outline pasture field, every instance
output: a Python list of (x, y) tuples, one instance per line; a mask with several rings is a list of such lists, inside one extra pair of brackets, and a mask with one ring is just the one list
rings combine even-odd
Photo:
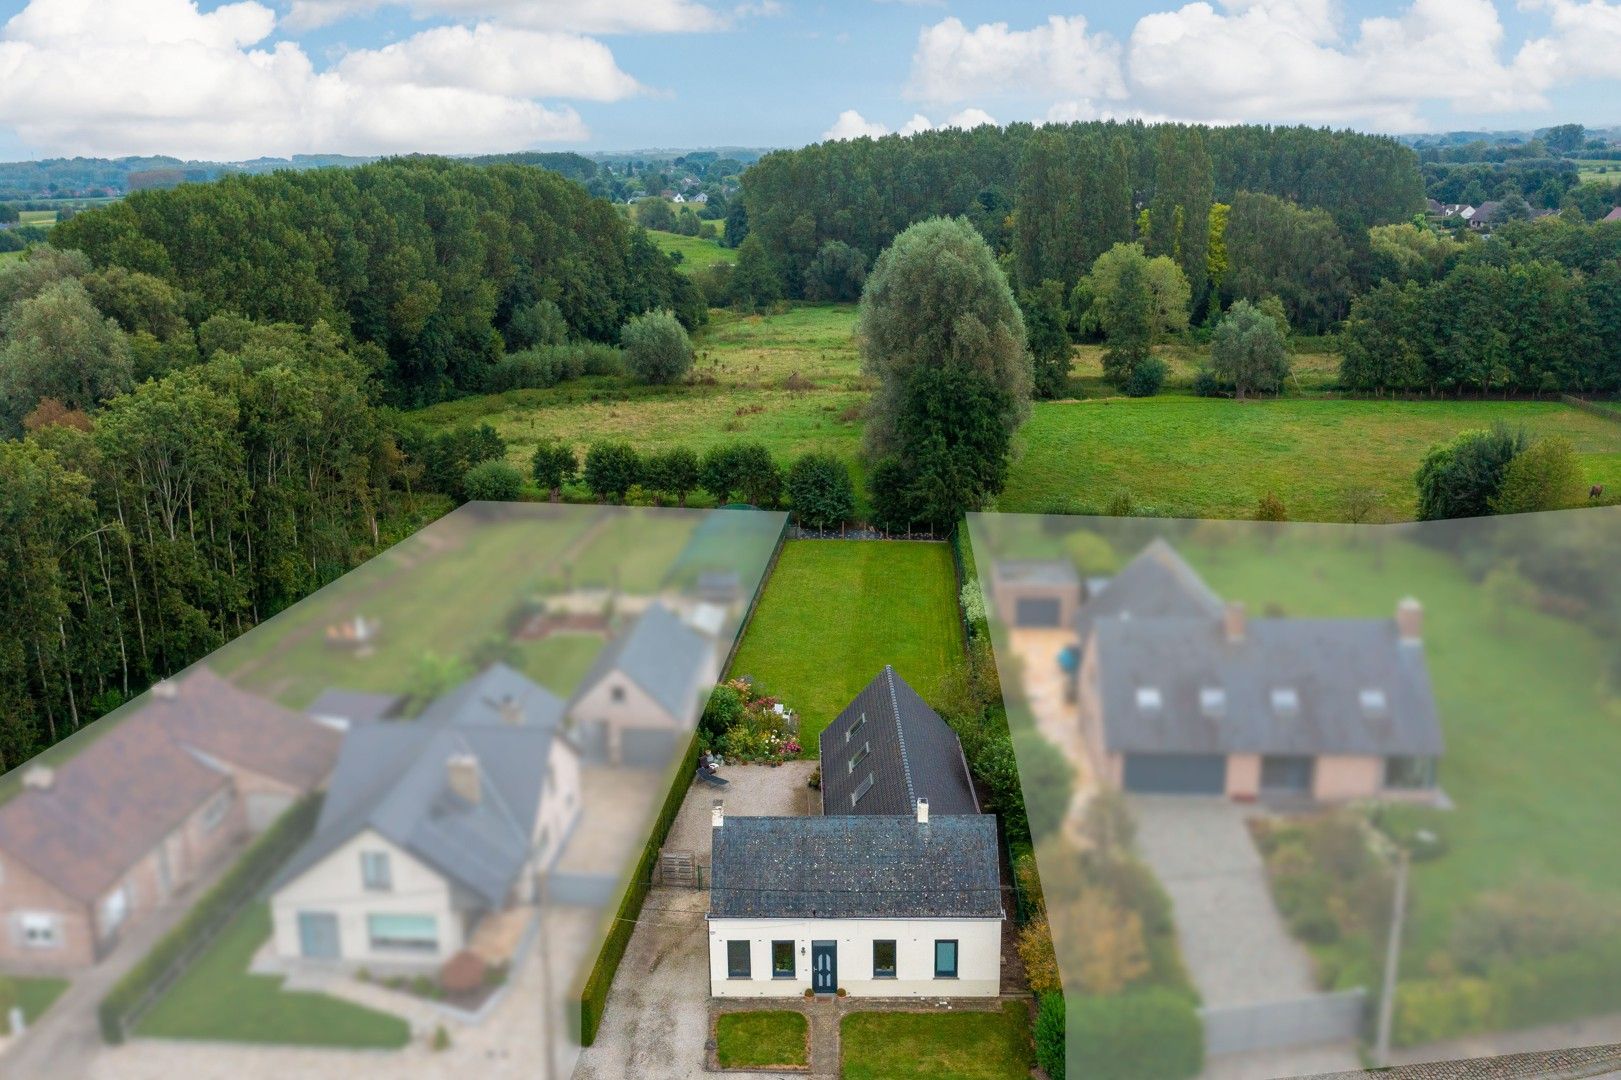
[(1595, 159), (1593, 160), (1581, 160), (1578, 164), (1578, 177), (1581, 182), (1599, 182), (1613, 185), (1621, 182), (1621, 159)]
[(747, 675), (800, 713), (800, 740), (806, 757), (818, 756), (817, 736), (887, 663), (929, 703), (939, 705), (963, 662), (963, 642), (950, 547), (943, 542), (893, 541), (787, 540), (750, 621), (727, 677)]
[[(1171, 390), (1152, 399), (1126, 399), (1101, 380), (1101, 347), (1076, 346), (1072, 384), (1084, 398), (1039, 403), (1015, 439), (1015, 456), (998, 509), (1010, 512), (1096, 512), (1120, 489), (1157, 514), (1182, 517), (1248, 517), (1263, 493), (1276, 492), (1297, 520), (1343, 520), (1345, 490), (1358, 486), (1378, 493), (1376, 519), (1407, 519), (1416, 511), (1412, 477), (1429, 446), (1499, 419), (1538, 435), (1563, 434), (1576, 444), (1587, 482), (1621, 486), (1621, 425), (1553, 402), (1391, 401), (1334, 398), (1320, 392), (1334, 377), (1338, 358), (1309, 341), (1294, 356), (1295, 384), (1287, 396), (1246, 401), (1194, 397), (1184, 391), (1206, 354), (1202, 347), (1173, 345), (1158, 350), (1171, 363)], [(806, 450), (828, 451), (848, 460), (860, 486), (862, 409), (874, 384), (861, 373), (854, 337), (854, 305), (796, 305), (771, 316), (717, 310), (693, 338), (698, 357), (689, 383), (653, 388), (623, 377), (588, 377), (551, 388), (469, 398), (430, 407), (416, 415), (437, 424), (489, 422), (509, 442), (511, 462), (524, 469), (539, 439), (558, 436), (583, 451), (594, 440), (624, 437), (646, 452), (681, 443), (697, 450), (740, 439), (761, 440), (783, 463)]]
[(735, 263), (735, 250), (722, 246), (717, 240), (657, 230), (648, 230), (649, 235), (663, 252), (670, 253), (681, 253), (680, 269), (689, 273), (720, 263)]
[(57, 222), (58, 210), (21, 210), (19, 214), (18, 222), (19, 226), (52, 226)]

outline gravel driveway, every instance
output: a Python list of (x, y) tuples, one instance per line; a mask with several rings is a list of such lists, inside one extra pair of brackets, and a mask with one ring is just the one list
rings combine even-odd
[(1291, 937), (1273, 903), (1261, 859), (1245, 825), (1245, 816), (1253, 811), (1225, 800), (1178, 796), (1132, 796), (1131, 803), (1137, 819), (1139, 850), (1171, 897), (1179, 940), (1188, 971), (1206, 1006), (1215, 1007), (1286, 999), (1316, 992), (1308, 953)]

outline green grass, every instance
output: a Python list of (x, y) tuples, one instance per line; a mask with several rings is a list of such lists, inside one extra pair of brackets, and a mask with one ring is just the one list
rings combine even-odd
[(518, 660), (517, 666), (526, 676), (565, 699), (574, 693), (604, 644), (601, 638), (588, 634), (558, 633), (538, 641), (514, 642)]
[(1580, 182), (1599, 182), (1613, 185), (1621, 182), (1621, 160), (1611, 159), (1584, 159), (1578, 161), (1578, 177)]
[(248, 974), (246, 970), (255, 950), (269, 938), (271, 927), (268, 907), (261, 902), (245, 909), (226, 929), (215, 943), (143, 1018), (136, 1031), (147, 1037), (353, 1048), (395, 1049), (406, 1045), (410, 1037), (409, 1025), (402, 1019), (317, 993), (283, 990), (281, 977)]
[(717, 1056), (721, 1068), (759, 1068), (802, 1067), (808, 1065), (807, 1018), (803, 1013), (792, 1011), (745, 1011), (721, 1014), (716, 1021)]
[(920, 1013), (854, 1012), (842, 1020), (842, 1076), (847, 1080), (1024, 1080), (1034, 1062), (1025, 1005), (1006, 1001), (998, 1012), (959, 1011)]
[[(11, 982), (17, 990), (17, 1003), (22, 1009), (25, 1023), (32, 1024), (54, 1003), (69, 986), (68, 980), (53, 977), (0, 976)], [(0, 1035), (10, 1034), (9, 1016), (0, 1012)]]
[(786, 542), (732, 665), (731, 675), (748, 675), (800, 713), (800, 740), (806, 756), (815, 756), (819, 733), (887, 663), (928, 701), (938, 704), (962, 661), (962, 638), (950, 549), (945, 543), (801, 540)]
[(8, 261), (15, 260), (20, 261), (26, 256), (26, 251), (6, 251), (0, 253), (0, 266)]
[(19, 212), (18, 222), (19, 226), (52, 226), (57, 222), (58, 210), (23, 210)]
[(1164, 396), (1156, 398), (1041, 404), (1015, 439), (1020, 452), (997, 507), (1004, 512), (1077, 513), (1099, 512), (1115, 490), (1128, 490), (1140, 506), (1173, 517), (1240, 518), (1251, 516), (1261, 495), (1278, 492), (1295, 520), (1343, 520), (1342, 492), (1352, 485), (1379, 491), (1382, 517), (1409, 520), (1417, 509), (1412, 478), (1427, 448), (1467, 429), (1489, 426), (1495, 419), (1523, 426), (1533, 435), (1562, 435), (1572, 440), (1581, 457), (1585, 483), (1621, 484), (1621, 425), (1553, 402), (1393, 401), (1288, 398), (1250, 401)]
[[(718, 240), (685, 235), (657, 230), (648, 230), (649, 235), (661, 250), (667, 253), (678, 252), (683, 256), (679, 266), (684, 272), (691, 273), (719, 263), (733, 263), (737, 260), (735, 250), (721, 246)], [(717, 228), (722, 224), (715, 221)]]
[[(1294, 359), (1300, 396), (1244, 402), (1197, 398), (1174, 392), (1146, 400), (1121, 399), (1101, 378), (1101, 349), (1076, 346), (1072, 382), (1085, 400), (1037, 403), (1015, 440), (1015, 456), (998, 509), (1008, 512), (1096, 512), (1119, 489), (1128, 489), (1140, 505), (1169, 516), (1248, 518), (1262, 494), (1275, 490), (1297, 520), (1343, 520), (1342, 493), (1353, 484), (1381, 492), (1379, 517), (1407, 520), (1416, 511), (1412, 477), (1428, 447), (1461, 431), (1502, 419), (1537, 434), (1564, 433), (1577, 444), (1587, 482), (1621, 486), (1621, 426), (1554, 402), (1386, 401), (1334, 399), (1317, 394), (1335, 376), (1337, 357), (1305, 341)], [(583, 450), (594, 440), (627, 438), (646, 451), (679, 444), (698, 450), (741, 439), (762, 441), (783, 463), (808, 450), (831, 452), (847, 461), (861, 486), (861, 413), (873, 384), (861, 374), (854, 336), (855, 306), (804, 304), (767, 317), (716, 311), (694, 337), (697, 358), (693, 383), (651, 388), (624, 378), (585, 378), (551, 388), (464, 399), (423, 410), (416, 415), (438, 425), (489, 421), (509, 442), (509, 459), (523, 468), (541, 438), (558, 437)], [(1190, 382), (1204, 351), (1190, 346), (1167, 346), (1173, 386)]]
[[(1292, 616), (1383, 616), (1407, 593), (1425, 604), (1425, 648), (1446, 743), (1438, 779), (1455, 806), (1441, 821), (1450, 849), (1441, 858), (1413, 865), (1413, 911), (1404, 944), (1403, 973), (1421, 977), (1432, 955), (1447, 948), (1453, 917), (1476, 896), (1523, 880), (1572, 879), (1596, 890), (1612, 905), (1621, 905), (1621, 848), (1614, 843), (1614, 822), (1621, 819), (1621, 785), (1615, 784), (1613, 763), (1621, 757), (1621, 701), (1603, 685), (1611, 654), (1589, 629), (1515, 602), (1505, 612), (1449, 555), (1401, 540), (1346, 547), (1306, 537), (1259, 550), (1252, 545), (1183, 548), (1217, 593), (1246, 601), (1254, 611), (1275, 603)], [(1376, 977), (1377, 947), (1369, 942), (1350, 942), (1342, 986)]]

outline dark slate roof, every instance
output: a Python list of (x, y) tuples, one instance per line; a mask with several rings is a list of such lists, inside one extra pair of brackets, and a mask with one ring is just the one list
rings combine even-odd
[(922, 825), (913, 816), (737, 817), (712, 830), (711, 918), (825, 918), (1002, 917), (996, 825), (990, 814), (935, 816)]
[(306, 710), (313, 717), (343, 720), (355, 724), (371, 723), (388, 718), (393, 714), (400, 701), (399, 696), (336, 688), (328, 688)]
[(582, 697), (615, 670), (625, 675), (678, 721), (690, 721), (696, 716), (699, 706), (699, 681), (707, 676), (705, 670), (711, 646), (701, 633), (685, 623), (666, 606), (656, 603), (646, 609), (629, 632), (618, 636), (601, 650), (588, 673), (579, 685), (575, 699)]
[(519, 717), (525, 725), (555, 729), (563, 721), (564, 703), (560, 698), (503, 663), (495, 663), (434, 701), (422, 713), (419, 719), (432, 723), (454, 723), (459, 725), (502, 724)]
[(916, 799), (928, 799), (932, 814), (978, 814), (979, 808), (959, 741), (950, 727), (888, 664), (820, 735), (823, 813), (829, 815), (914, 815)]
[(995, 579), (1010, 584), (1034, 584), (1076, 589), (1078, 595), (1080, 580), (1074, 565), (1067, 560), (1005, 560), (995, 564)]
[[(1228, 642), (1220, 618), (1139, 618), (1100, 619), (1095, 628), (1105, 741), (1110, 751), (1123, 752), (1439, 755), (1443, 745), (1422, 643), (1400, 641), (1394, 619), (1323, 619), (1269, 618), (1248, 620), (1242, 641)], [(1273, 704), (1274, 688), (1294, 689), (1299, 709), (1280, 713)], [(1201, 701), (1201, 690), (1221, 688), (1223, 705), (1208, 710)], [(1141, 706), (1137, 691), (1146, 686), (1159, 691), (1159, 708)], [(1364, 708), (1363, 690), (1384, 691), (1384, 708)]]
[[(293, 880), (359, 833), (370, 828), (397, 844), (492, 907), (502, 904), (528, 856), (551, 752), (557, 740), (555, 723), (502, 723), (498, 710), (479, 704), (481, 698), (464, 693), (468, 685), (490, 686), (481, 676), (439, 699), (415, 721), (384, 722), (354, 727), (347, 732), (315, 832), (276, 877), (273, 890)], [(472, 755), (479, 765), (481, 798), (474, 804), (449, 790), (447, 760), (457, 755)], [(494, 684), (521, 691), (519, 701), (535, 702), (548, 693), (506, 668)], [(461, 703), (458, 707), (441, 706), (448, 699)], [(514, 678), (528, 684), (526, 688), (512, 684)]]
[(1222, 601), (1164, 539), (1156, 538), (1104, 586), (1081, 605), (1076, 618), (1079, 639), (1084, 645), (1096, 620), (1109, 617), (1143, 618), (1169, 616), (1218, 617), (1224, 609)]

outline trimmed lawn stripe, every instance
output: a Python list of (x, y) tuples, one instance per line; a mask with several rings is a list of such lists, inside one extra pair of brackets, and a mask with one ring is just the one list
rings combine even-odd
[(945, 543), (894, 541), (787, 540), (731, 668), (731, 676), (748, 675), (801, 714), (800, 740), (806, 756), (816, 756), (818, 734), (888, 662), (927, 701), (938, 703), (962, 662), (962, 639), (950, 549)]
[(998, 1012), (959, 1011), (920, 1013), (855, 1012), (844, 1016), (841, 1029), (843, 1060), (842, 1077), (850, 1080), (1024, 1080), (1034, 1062), (1026, 1006), (1017, 1002), (1005, 1002)]
[(722, 1068), (745, 1068), (802, 1067), (808, 1064), (807, 1019), (803, 1013), (792, 1011), (742, 1011), (719, 1015), (716, 1023), (717, 1057)]

